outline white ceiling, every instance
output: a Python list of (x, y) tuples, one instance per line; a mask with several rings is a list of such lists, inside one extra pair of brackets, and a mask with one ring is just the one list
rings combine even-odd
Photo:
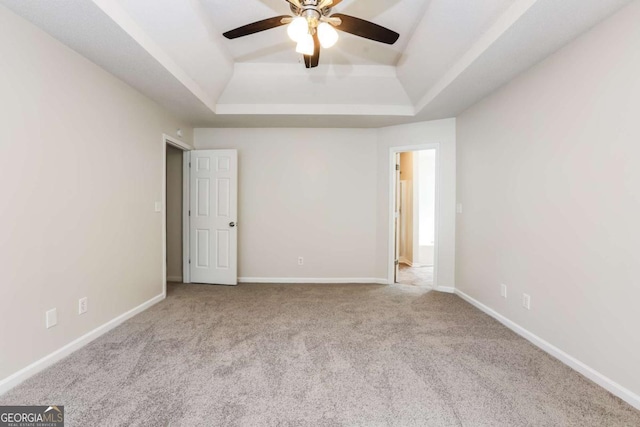
[(455, 116), (632, 0), (345, 0), (333, 11), (364, 18), (402, 34), (396, 45), (388, 46), (341, 32), (337, 46), (321, 52), (320, 67), (306, 70), (282, 27), (234, 40), (227, 40), (220, 34), (241, 25), (290, 12), (285, 0), (0, 0), (3, 4), (196, 126), (375, 127)]

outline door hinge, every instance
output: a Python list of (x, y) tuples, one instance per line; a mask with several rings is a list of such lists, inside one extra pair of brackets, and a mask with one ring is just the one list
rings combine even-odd
[(400, 165), (396, 164), (395, 166), (395, 170), (398, 171), (400, 170)]
[(191, 216), (191, 212), (189, 209), (188, 216)]
[(395, 260), (394, 263), (395, 266), (398, 266), (399, 264), (399, 260)]
[(189, 259), (188, 263), (191, 264), (191, 260)]
[(191, 168), (191, 162), (189, 162), (189, 168)]

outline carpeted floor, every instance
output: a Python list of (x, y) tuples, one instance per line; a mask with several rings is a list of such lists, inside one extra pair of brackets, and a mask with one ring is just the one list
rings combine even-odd
[(640, 413), (455, 296), (406, 285), (258, 285), (225, 287), (194, 285), (172, 285), (166, 300), (139, 315), (40, 374), (0, 397), (0, 404), (64, 404), (69, 426), (506, 426), (640, 426)]

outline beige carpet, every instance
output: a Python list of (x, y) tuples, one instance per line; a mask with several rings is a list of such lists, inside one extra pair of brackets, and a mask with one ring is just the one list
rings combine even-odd
[(404, 285), (241, 285), (235, 288), (195, 285), (171, 285), (167, 300), (141, 314), (1, 397), (0, 404), (64, 404), (70, 426), (415, 426), (640, 426), (640, 413), (538, 349), (454, 295), (442, 294)]

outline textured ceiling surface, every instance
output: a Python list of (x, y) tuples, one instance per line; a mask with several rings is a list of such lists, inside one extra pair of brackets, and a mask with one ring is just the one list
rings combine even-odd
[(4, 5), (195, 126), (247, 126), (376, 127), (455, 116), (526, 69), (534, 65), (633, 0), (344, 0), (333, 11), (366, 19), (401, 33), (397, 44), (389, 46), (341, 32), (337, 46), (322, 50), (319, 67), (306, 70), (284, 26), (234, 40), (226, 40), (221, 33), (245, 24), (291, 12), (285, 0), (0, 0)]

